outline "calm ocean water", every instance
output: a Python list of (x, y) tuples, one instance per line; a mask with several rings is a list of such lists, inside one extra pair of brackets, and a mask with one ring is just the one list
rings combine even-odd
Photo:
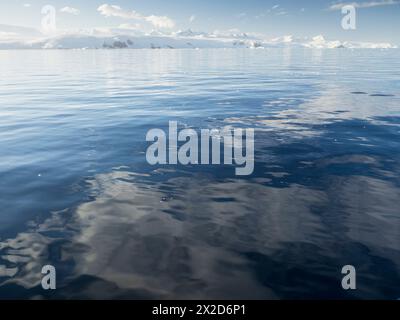
[[(400, 50), (312, 50), (287, 48), (266, 50), (184, 50), (0, 51), (0, 298), (129, 298), (276, 299), (325, 298), (400, 299)], [(169, 120), (178, 121), (181, 128), (221, 128), (225, 126), (255, 128), (255, 172), (249, 177), (236, 177), (232, 166), (149, 166), (146, 161), (146, 132), (153, 128), (167, 128)], [(57, 268), (57, 290), (48, 292), (41, 289), (41, 267), (48, 263)], [(357, 269), (357, 291), (344, 291), (341, 286), (341, 267), (350, 264)]]

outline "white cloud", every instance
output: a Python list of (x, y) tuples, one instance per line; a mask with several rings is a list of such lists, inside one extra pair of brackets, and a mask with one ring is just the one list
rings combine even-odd
[(27, 3), (26, 3), (22, 5), (26, 8), (30, 8), (31, 6), (31, 4)]
[(329, 8), (329, 10), (341, 10), (344, 6), (348, 5), (352, 5), (356, 8), (369, 8), (381, 6), (396, 5), (400, 4), (400, 0), (383, 0), (379, 1), (361, 2), (356, 2), (344, 3), (344, 2), (332, 4)]
[(96, 9), (100, 12), (100, 14), (106, 17), (117, 17), (125, 19), (129, 19), (142, 21), (146, 21), (150, 23), (154, 26), (158, 28), (165, 28), (169, 29), (174, 28), (175, 24), (173, 20), (166, 16), (157, 16), (155, 15), (145, 16), (135, 11), (128, 11), (123, 9), (119, 6), (115, 5), (104, 4), (100, 6)]
[(160, 28), (165, 28), (172, 29), (175, 25), (174, 21), (169, 18), (166, 16), (158, 16), (153, 15), (145, 17), (145, 20), (153, 24), (155, 27)]
[(118, 28), (122, 29), (135, 30), (139, 30), (141, 29), (141, 25), (139, 24), (132, 24), (127, 23), (123, 24), (120, 24)]
[(67, 6), (60, 9), (60, 12), (67, 13), (75, 15), (79, 15), (80, 14), (80, 10), (78, 10), (78, 9)]
[(197, 18), (195, 17), (197, 16), (193, 15), (191, 17), (190, 15), (189, 22), (191, 23)]
[(288, 15), (288, 13), (281, 5), (277, 4), (273, 6), (266, 12), (271, 13), (277, 16), (284, 16)]
[(99, 11), (101, 15), (103, 15), (107, 17), (118, 17), (126, 19), (140, 19), (143, 17), (142, 16), (134, 11), (129, 11), (123, 10), (120, 6), (114, 5), (104, 4), (100, 6), (99, 6), (97, 10), (98, 11)]
[(16, 33), (10, 32), (6, 32), (0, 31), (0, 40), (6, 40), (13, 39), (17, 38), (18, 34)]

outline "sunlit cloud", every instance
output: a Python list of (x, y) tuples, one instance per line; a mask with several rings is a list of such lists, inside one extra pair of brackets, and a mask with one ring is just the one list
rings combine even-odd
[(97, 10), (99, 11), (101, 15), (103, 15), (107, 17), (118, 17), (126, 19), (140, 19), (143, 17), (135, 11), (129, 11), (123, 10), (120, 6), (114, 5), (104, 4), (100, 6), (99, 6)]
[(155, 27), (160, 28), (166, 28), (170, 29), (174, 27), (175, 25), (174, 21), (169, 18), (166, 16), (160, 16), (153, 15), (145, 17), (144, 18), (145, 20), (153, 24)]
[(123, 29), (135, 30), (139, 30), (141, 29), (141, 25), (136, 23), (137, 24), (132, 24), (126, 23), (124, 24), (120, 24), (118, 28)]
[(80, 10), (78, 10), (78, 9), (67, 6), (60, 9), (60, 12), (65, 13), (76, 15), (79, 15), (80, 14)]
[(145, 16), (133, 10), (129, 11), (123, 9), (119, 6), (115, 5), (104, 4), (99, 6), (97, 10), (102, 15), (106, 17), (118, 17), (124, 19), (129, 19), (150, 22), (154, 27), (161, 28), (165, 28), (170, 29), (175, 27), (175, 22), (167, 16), (161, 16), (153, 15)]

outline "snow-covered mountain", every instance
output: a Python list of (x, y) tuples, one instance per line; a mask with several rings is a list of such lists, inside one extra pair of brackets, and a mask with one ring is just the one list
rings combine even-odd
[(357, 42), (350, 42), (332, 41), (326, 40), (322, 35), (318, 35), (320, 36), (313, 37), (311, 41), (304, 43), (305, 47), (321, 49), (324, 48), (348, 48), (357, 49), (361, 48), (368, 49), (384, 49), (397, 48), (389, 43), (379, 43)]
[(294, 46), (320, 49), (327, 48), (331, 49), (342, 48), (377, 48), (388, 49), (397, 47), (389, 43), (374, 43), (346, 42), (326, 40), (322, 35), (316, 36), (310, 40), (306, 38), (296, 38), (291, 35), (269, 39), (259, 36), (237, 32), (218, 32), (208, 33), (189, 30), (167, 33), (156, 31), (144, 33), (124, 25), (117, 28), (98, 28), (90, 30), (78, 30), (61, 33), (55, 36), (46, 36), (34, 29), (0, 25), (0, 49), (129, 49), (140, 49), (147, 48), (158, 49), (162, 48), (175, 49), (188, 48), (192, 49), (201, 48), (262, 48)]
[(147, 48), (156, 49), (160, 49), (164, 48), (169, 49), (175, 49), (188, 48), (192, 49), (197, 48), (225, 48), (233, 46), (229, 41), (220, 41), (212, 39), (203, 39), (186, 37), (164, 36), (156, 35), (134, 36), (121, 35), (115, 36), (101, 36), (101, 37), (90, 35), (72, 35), (64, 35), (32, 42), (28, 45), (32, 48), (55, 49), (126, 49), (124, 48), (139, 49)]

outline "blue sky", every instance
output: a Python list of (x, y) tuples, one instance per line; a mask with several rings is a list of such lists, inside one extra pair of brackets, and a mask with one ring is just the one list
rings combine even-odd
[[(206, 31), (238, 29), (243, 32), (251, 32), (262, 33), (269, 37), (291, 35), (303, 37), (322, 34), (328, 39), (400, 43), (400, 1), (394, 0), (383, 0), (343, 1), (343, 3), (358, 2), (357, 17), (357, 30), (345, 30), (341, 29), (341, 10), (328, 10), (332, 5), (341, 1), (311, 0), (296, 1), (280, 0), (271, 1), (267, 0), (165, 0), (85, 0), (7, 0), (0, 3), (0, 24), (7, 24), (40, 28), (41, 12), (42, 5), (50, 4), (57, 8), (57, 24), (59, 28), (75, 28), (116, 27), (122, 24), (127, 24), (141, 28), (164, 28), (172, 30), (187, 29)], [(119, 11), (112, 10), (112, 5), (121, 7)], [(105, 5), (102, 10), (98, 10), (101, 5)], [(63, 12), (59, 11), (64, 8)]]

